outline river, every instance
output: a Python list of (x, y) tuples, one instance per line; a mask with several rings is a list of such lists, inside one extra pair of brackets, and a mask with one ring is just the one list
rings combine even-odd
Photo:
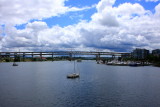
[(160, 67), (146, 66), (135, 67), (123, 66), (115, 66), (100, 64), (98, 64), (94, 61), (83, 61), (76, 64), (76, 68), (80, 74), (80, 78), (72, 79), (67, 79), (65, 75), (72, 73), (74, 67), (74, 63), (69, 61), (56, 61), (52, 62), (18, 62), (19, 66), (12, 66), (12, 63), (0, 63), (0, 107), (160, 107)]

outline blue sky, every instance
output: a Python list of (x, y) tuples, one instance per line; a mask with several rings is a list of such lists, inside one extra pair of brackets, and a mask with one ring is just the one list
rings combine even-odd
[[(89, 9), (84, 11), (73, 12), (69, 12), (65, 14), (63, 14), (59, 16), (51, 17), (43, 19), (42, 21), (46, 22), (49, 27), (51, 27), (55, 25), (58, 25), (63, 27), (66, 26), (78, 23), (81, 20), (91, 20), (91, 15), (95, 13), (96, 11), (96, 9), (94, 8)], [(72, 7), (76, 7), (81, 8), (86, 6), (91, 7), (89, 6), (95, 5), (100, 1), (98, 0), (69, 0), (65, 2), (65, 6)], [(24, 26), (28, 23), (24, 23), (26, 24), (18, 25), (15, 27), (18, 29), (22, 29), (26, 27)], [(36, 21), (38, 20), (30, 20), (30, 22)]]
[(53, 0), (47, 0), (49, 1), (41, 0), (31, 0), (25, 1), (17, 0), (7, 0), (5, 1), (0, 1), (1, 6), (0, 11), (0, 51), (12, 51), (21, 48), (25, 51), (40, 50), (38, 49), (49, 51), (56, 49), (62, 50), (66, 50), (70, 48), (74, 48), (76, 50), (94, 50), (98, 49), (104, 51), (130, 51), (136, 48), (146, 48), (150, 50), (158, 48), (160, 45), (158, 41), (160, 37), (160, 32), (156, 29), (159, 29), (160, 17), (160, 0)]
[(72, 6), (79, 7), (90, 6), (94, 4), (96, 4), (101, 0), (69, 0), (65, 2), (66, 7), (67, 6), (69, 6), (74, 7)]
[[(69, 12), (65, 14), (63, 14), (59, 16), (52, 17), (46, 18), (45, 17), (42, 21), (46, 22), (49, 27), (51, 27), (55, 25), (58, 25), (62, 27), (78, 23), (81, 20), (85, 20), (89, 21), (91, 20), (91, 16), (96, 12), (96, 8), (92, 8), (84, 11), (73, 12)], [(134, 3), (138, 3), (142, 5), (146, 10), (149, 10), (154, 13), (155, 11), (155, 6), (159, 4), (158, 0), (157, 2), (147, 2), (144, 0), (139, 1), (137, 0), (117, 0), (113, 6), (113, 7), (117, 7), (121, 4), (126, 3), (126, 2), (134, 4)], [(65, 2), (65, 6), (72, 7), (76, 7), (81, 8), (87, 6), (89, 7), (93, 5), (95, 5), (101, 0), (69, 0)], [(25, 24), (17, 25), (16, 24), (16, 28), (19, 29), (24, 29), (27, 23), (23, 23)], [(33, 22), (38, 20), (30, 20), (30, 22)]]

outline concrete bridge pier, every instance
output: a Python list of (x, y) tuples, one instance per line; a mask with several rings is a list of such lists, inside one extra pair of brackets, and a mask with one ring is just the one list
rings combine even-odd
[(115, 55), (113, 54), (112, 56), (112, 60), (115, 59)]
[(69, 60), (72, 61), (72, 53), (69, 53)]
[(32, 51), (32, 58), (33, 60), (33, 56), (34, 56)]
[(52, 55), (52, 63), (54, 61), (53, 56), (53, 52)]
[(97, 56), (96, 54), (96, 61), (100, 61), (101, 60), (100, 55), (99, 53)]
[(42, 62), (42, 52), (40, 52), (40, 59)]
[(0, 63), (2, 61), (2, 57), (0, 52)]
[(14, 63), (16, 60), (17, 53), (14, 53)]
[(25, 53), (23, 53), (23, 61), (25, 61)]

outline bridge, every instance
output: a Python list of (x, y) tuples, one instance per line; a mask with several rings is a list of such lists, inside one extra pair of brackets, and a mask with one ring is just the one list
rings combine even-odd
[(58, 55), (65, 56), (69, 56), (70, 58), (74, 56), (72, 55), (92, 55), (96, 56), (96, 60), (100, 60), (100, 56), (105, 55), (109, 55), (113, 57), (118, 56), (120, 57), (125, 56), (130, 56), (130, 53), (124, 52), (102, 52), (86, 51), (56, 51), (54, 52), (0, 52), (0, 58), (7, 57), (16, 57), (18, 56), (24, 58), (27, 56), (29, 56), (33, 58), (34, 56), (38, 56), (42, 57), (48, 55), (46, 56), (51, 56), (53, 60), (54, 55), (55, 56)]

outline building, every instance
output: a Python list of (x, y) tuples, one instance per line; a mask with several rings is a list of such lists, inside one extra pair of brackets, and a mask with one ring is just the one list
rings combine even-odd
[(132, 53), (131, 53), (133, 58), (136, 59), (146, 59), (149, 55), (149, 50), (145, 49), (141, 49), (137, 48), (135, 50), (134, 49)]
[(160, 49), (154, 49), (156, 50), (152, 50), (152, 54), (153, 56), (160, 57)]

